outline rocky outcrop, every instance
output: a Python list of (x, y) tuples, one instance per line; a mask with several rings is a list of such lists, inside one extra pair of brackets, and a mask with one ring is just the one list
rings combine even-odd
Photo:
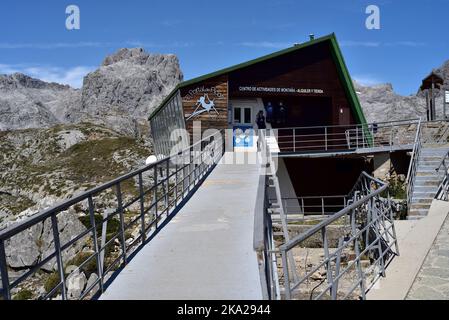
[(49, 83), (18, 73), (10, 75), (0, 75), (0, 131), (4, 130), (51, 127), (57, 124), (63, 124), (89, 122), (107, 127), (129, 136), (136, 136), (148, 129), (146, 119), (151, 112), (164, 98), (183, 78), (176, 55), (150, 54), (139, 48), (135, 49), (121, 49), (116, 53), (106, 57), (100, 68), (85, 77), (82, 89), (77, 90), (67, 86), (54, 83)]
[(109, 126), (116, 130), (132, 135), (136, 134), (136, 121), (144, 126), (147, 118), (151, 110), (159, 104), (166, 95), (182, 80), (183, 76), (179, 68), (179, 63), (176, 55), (147, 54), (143, 49), (121, 49), (117, 53), (107, 57), (100, 68), (85, 77), (83, 86), (80, 113), (98, 123)]
[(10, 75), (0, 75), (0, 131), (4, 130), (34, 128), (48, 127), (60, 123), (66, 122), (69, 110), (80, 103), (81, 94), (80, 90), (76, 90), (66, 86), (54, 83), (49, 83), (18, 73)]
[[(61, 125), (47, 129), (31, 129), (0, 132), (0, 229), (25, 214), (27, 209), (31, 207), (37, 212), (67, 198), (119, 176), (145, 164), (145, 160), (151, 153), (151, 147), (147, 141), (124, 137), (115, 131), (101, 126), (85, 123), (73, 125)], [(102, 205), (108, 206), (107, 196)]]
[[(391, 84), (381, 84), (373, 86), (362, 86), (354, 81), (355, 88), (364, 112), (368, 122), (377, 122), (414, 119), (421, 117), (426, 120), (426, 98), (424, 92), (418, 90), (415, 95), (403, 96), (395, 93)], [(441, 89), (445, 90), (449, 90), (449, 59), (441, 67), (431, 70), (441, 76), (444, 80), (444, 84)], [(443, 91), (438, 89), (435, 91), (436, 101), (436, 109), (437, 117), (442, 118), (443, 110)], [(418, 83), (417, 88), (421, 85)]]
[[(55, 252), (53, 232), (50, 217), (42, 223), (37, 224), (30, 228), (15, 235), (6, 242), (6, 255), (8, 264), (11, 268), (16, 269), (30, 268), (51, 255)], [(85, 230), (83, 225), (74, 214), (65, 211), (58, 214), (57, 218), (58, 222), (59, 237), (62, 244), (66, 243)], [(63, 261), (67, 261), (75, 256), (82, 248), (82, 242), (77, 242), (64, 251), (63, 256)], [(56, 259), (51, 259), (48, 263), (44, 265), (42, 269), (49, 271), (53, 270), (57, 267)], [(23, 215), (24, 219), (29, 215)], [(28, 213), (33, 213), (31, 209)]]
[(369, 123), (378, 122), (382, 122), (398, 120), (402, 120), (415, 119), (426, 116), (426, 103), (425, 98), (418, 95), (402, 96), (395, 93), (391, 84), (382, 84), (369, 87), (354, 83), (356, 91), (366, 118)]

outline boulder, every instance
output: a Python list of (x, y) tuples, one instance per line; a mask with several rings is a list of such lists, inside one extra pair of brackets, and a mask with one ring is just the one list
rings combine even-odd
[[(55, 251), (54, 244), (53, 232), (50, 219), (48, 218), (42, 223), (37, 224), (30, 228), (14, 236), (6, 242), (6, 249), (7, 262), (10, 267), (15, 269), (32, 267), (50, 255)], [(58, 214), (58, 225), (60, 241), (61, 245), (63, 245), (87, 229), (81, 223), (75, 215), (65, 211)], [(85, 245), (81, 239), (63, 252), (63, 262), (67, 261), (74, 257)], [(53, 259), (43, 266), (43, 270), (52, 271), (57, 267), (56, 259)]]
[[(86, 285), (86, 289), (90, 288), (98, 279), (98, 275), (96, 273), (92, 273), (89, 277), (89, 278)], [(91, 290), (92, 293), (94, 293), (99, 289), (99, 285), (97, 283)]]
[(74, 272), (67, 280), (67, 299), (72, 300), (80, 299), (79, 298), (83, 291), (86, 286), (87, 280), (86, 275), (82, 272)]

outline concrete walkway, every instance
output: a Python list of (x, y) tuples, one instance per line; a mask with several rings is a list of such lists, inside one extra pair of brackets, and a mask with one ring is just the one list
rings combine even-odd
[(406, 299), (413, 300), (449, 300), (449, 215), (445, 221), (432, 247), (425, 260), (423, 265), (408, 294)]
[(378, 282), (367, 295), (368, 300), (405, 300), (414, 283), (429, 252), (430, 251), (439, 232), (448, 215), (449, 209), (449, 203), (442, 201), (434, 200), (431, 206), (427, 217), (419, 220), (397, 221), (395, 223), (399, 247), (400, 256), (395, 258), (386, 270), (386, 277), (379, 280)]
[(254, 213), (259, 175), (259, 165), (228, 165), (220, 163), (182, 209), (160, 232), (150, 243), (146, 245), (120, 273), (100, 299), (107, 300), (128, 299), (262, 299), (262, 295), (257, 258), (253, 248)]

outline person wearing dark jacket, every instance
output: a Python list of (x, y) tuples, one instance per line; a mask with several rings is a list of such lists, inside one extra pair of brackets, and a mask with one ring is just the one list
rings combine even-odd
[(271, 123), (273, 118), (273, 114), (274, 112), (273, 107), (271, 103), (272, 102), (268, 102), (266, 109), (266, 121), (267, 123)]
[(257, 115), (256, 119), (256, 123), (258, 127), (258, 129), (266, 129), (266, 125), (264, 113), (261, 109)]
[(283, 102), (280, 102), (279, 105), (279, 120), (280, 124), (284, 125), (286, 123), (287, 115), (287, 111), (286, 106), (284, 106)]

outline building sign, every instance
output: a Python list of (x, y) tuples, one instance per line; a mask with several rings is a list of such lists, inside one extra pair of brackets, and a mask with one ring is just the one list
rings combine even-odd
[[(216, 108), (215, 103), (215, 99), (225, 97), (222, 93), (218, 91), (216, 87), (207, 88), (203, 86), (191, 90), (190, 89), (188, 93), (184, 98), (184, 100), (194, 100), (196, 96), (201, 95), (195, 102), (195, 108), (193, 112), (187, 117), (186, 121), (196, 117), (206, 112), (209, 114), (212, 112), (219, 116), (219, 113)], [(212, 96), (212, 98), (209, 97)]]
[(449, 92), (447, 89), (445, 92), (445, 103), (449, 104)]
[(219, 115), (218, 111), (216, 110), (214, 100), (211, 100), (208, 96), (208, 94), (205, 94), (198, 99), (196, 103), (196, 108), (194, 111), (186, 120), (187, 121), (195, 117), (196, 117), (205, 112), (209, 113), (212, 111)]
[(212, 95), (218, 98), (224, 98), (224, 96), (221, 92), (220, 93), (216, 87), (211, 87), (207, 88), (207, 87), (202, 86), (194, 89), (190, 90), (189, 91), (184, 98), (184, 99), (189, 100), (191, 100), (195, 98), (195, 96), (200, 95), (209, 94), (207, 95)]
[(324, 90), (323, 89), (313, 88), (308, 88), (276, 87), (269, 87), (247, 86), (240, 86), (239, 89), (240, 92), (254, 92), (271, 93), (304, 94), (324, 94)]

